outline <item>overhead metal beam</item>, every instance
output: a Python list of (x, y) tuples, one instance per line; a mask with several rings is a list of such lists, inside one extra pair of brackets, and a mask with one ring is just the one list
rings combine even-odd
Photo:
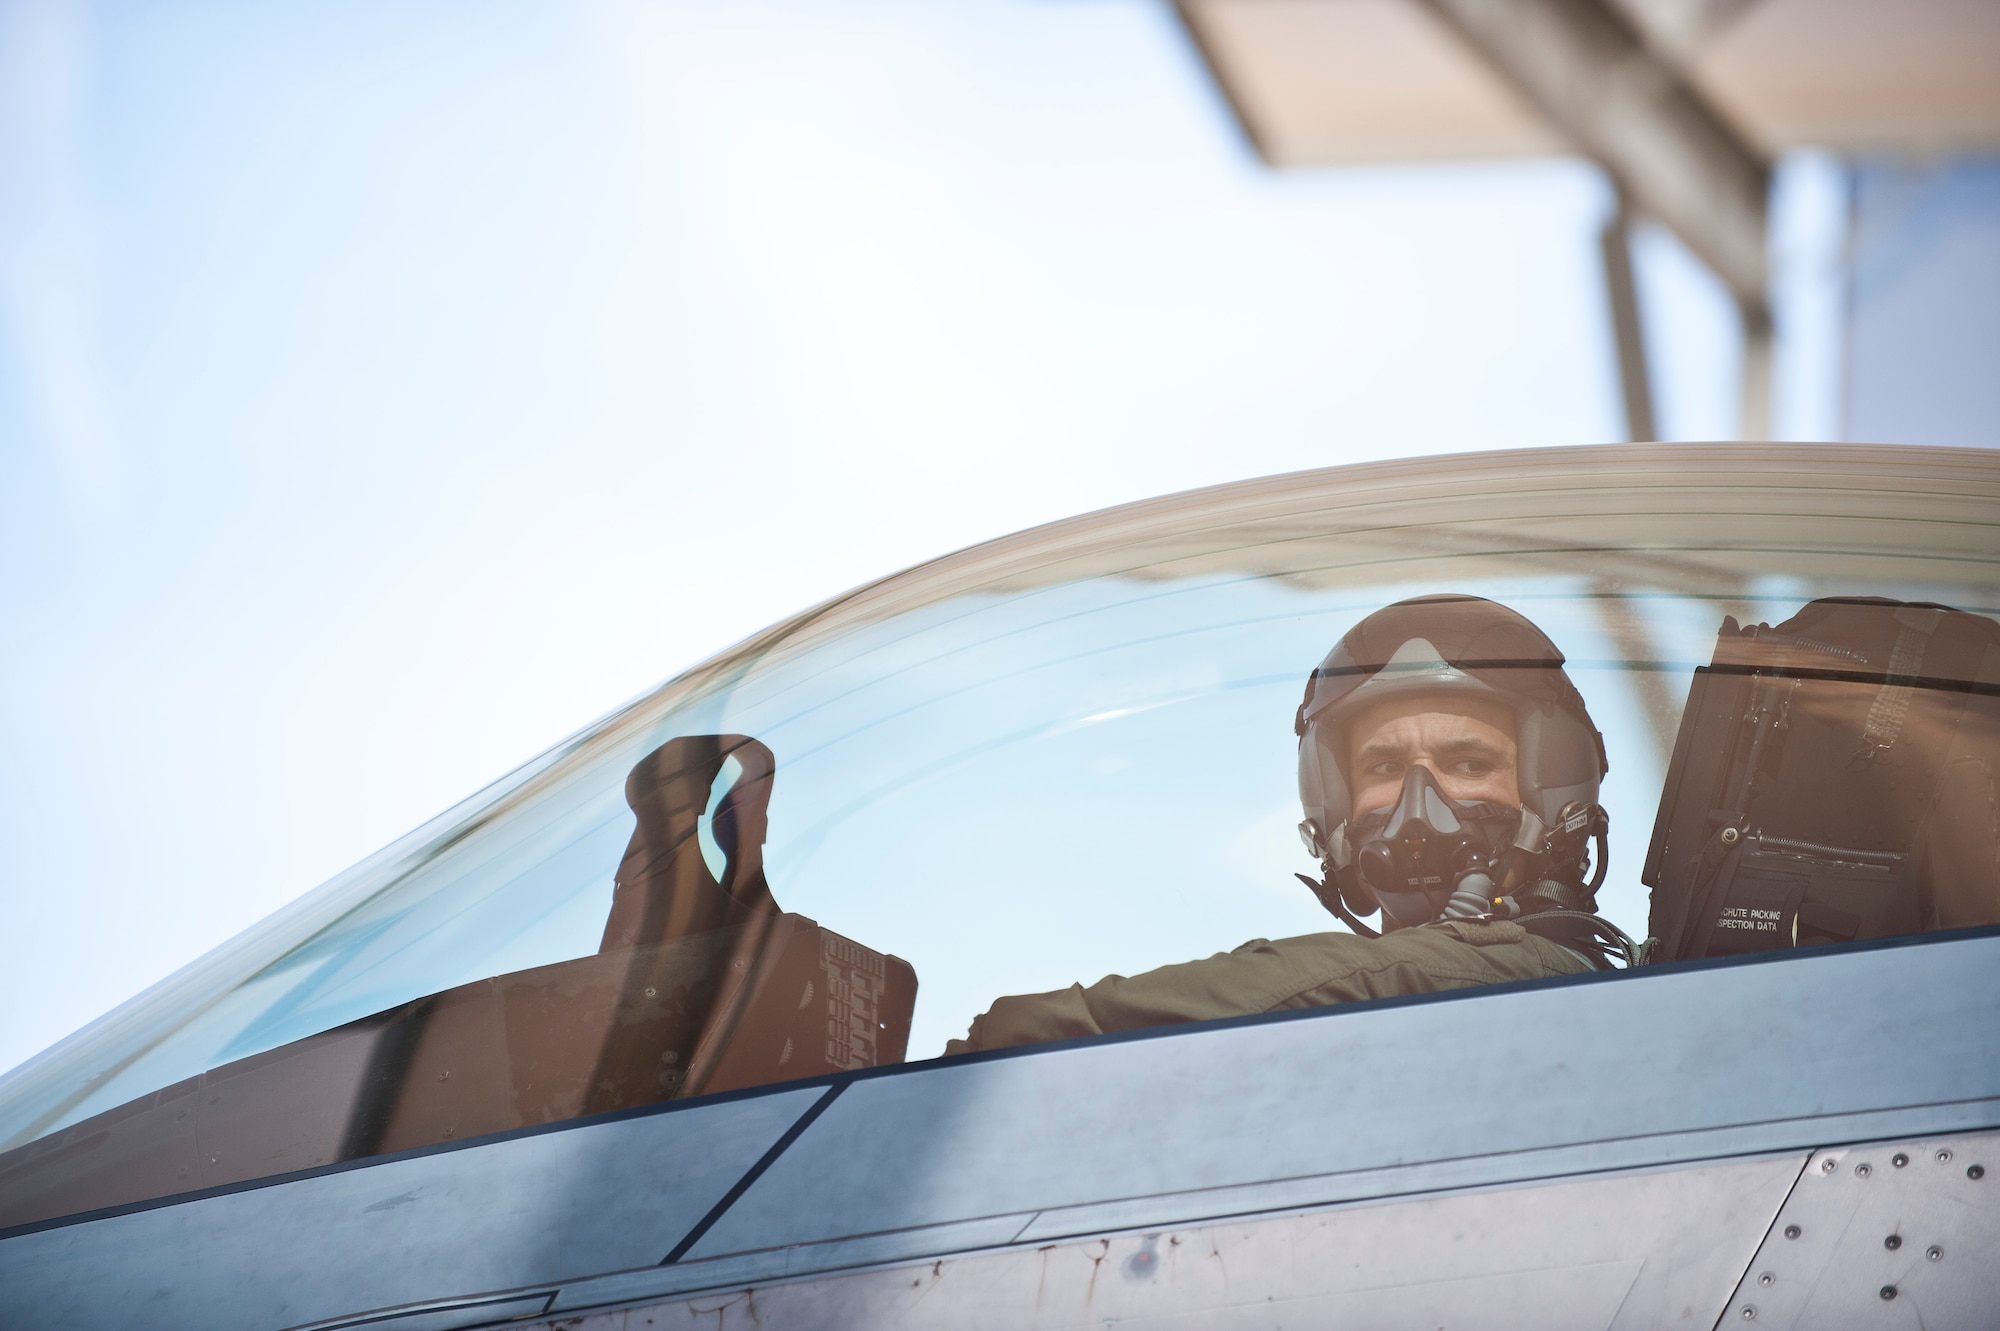
[(1464, 40), (1546, 118), (1548, 123), (1606, 170), (1636, 209), (1671, 228), (1726, 283), (1740, 306), (1762, 310), (1766, 284), (1765, 233), (1770, 167), (1764, 158), (1667, 59), (1653, 49), (1631, 20), (1607, 0), (1418, 0)]
[[(1740, 435), (1749, 440), (1769, 438), (1772, 323), (1767, 300), (1766, 235), (1770, 164), (1611, 0), (1418, 0), (1458, 35), (1557, 130), (1610, 174), (1620, 197), (1617, 227), (1623, 240), (1626, 204), (1668, 227), (1721, 278), (1739, 309), (1743, 334)], [(1650, 402), (1634, 413), (1645, 370), (1620, 346), (1630, 427), (1650, 426)], [(1614, 312), (1619, 302), (1618, 277), (1626, 256), (1612, 254), (1606, 240)], [(1629, 346), (1636, 346), (1636, 307), (1627, 315), (1634, 327)], [(1627, 270), (1624, 296), (1635, 302)]]
[[(1644, 360), (1628, 244), (1633, 213), (1668, 226), (1723, 281), (1739, 310), (1743, 335), (1740, 438), (1755, 440), (1770, 436), (1772, 323), (1767, 302), (1766, 222), (1770, 167), (1764, 156), (1681, 72), (1678, 55), (1648, 38), (1613, 0), (1412, 0), (1437, 18), (1562, 136), (1610, 174), (1618, 197), (1617, 210), (1601, 238), (1629, 432), (1634, 439), (1651, 439), (1658, 430)], [(1222, 51), (1215, 48), (1197, 0), (1172, 1), (1252, 145), (1270, 158)], [(1731, 15), (1756, 0), (1720, 0), (1718, 8)]]

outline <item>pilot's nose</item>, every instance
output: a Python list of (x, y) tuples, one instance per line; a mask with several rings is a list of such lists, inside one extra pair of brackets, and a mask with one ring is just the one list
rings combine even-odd
[(1434, 760), (1427, 758), (1418, 758), (1410, 766), (1421, 767), (1427, 771), (1433, 780), (1442, 785), (1446, 782), (1446, 773)]

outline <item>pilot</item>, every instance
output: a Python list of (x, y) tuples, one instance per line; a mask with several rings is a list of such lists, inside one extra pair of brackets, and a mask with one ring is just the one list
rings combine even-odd
[[(1553, 643), (1528, 619), (1497, 603), (1471, 596), (1431, 596), (1391, 604), (1357, 623), (1312, 673), (1296, 716), (1303, 839), (1322, 862), (1323, 882), (1300, 876), (1327, 907), (1355, 930), (1250, 942), (1214, 957), (1049, 993), (1001, 998), (945, 1051), (953, 1054), (1148, 1027), (1587, 972), (1638, 959), (1631, 940), (1592, 913), (1605, 864), (1607, 822), (1596, 797), (1607, 763), (1602, 740)], [(1359, 919), (1380, 910), (1380, 934)], [(1594, 837), (1596, 873), (1585, 880)]]

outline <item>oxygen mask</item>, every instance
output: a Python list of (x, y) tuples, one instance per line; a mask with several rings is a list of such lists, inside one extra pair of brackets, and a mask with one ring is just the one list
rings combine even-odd
[(1358, 818), (1349, 830), (1359, 879), (1378, 900), (1386, 929), (1409, 928), (1441, 917), (1470, 918), (1488, 914), (1499, 891), (1500, 866), (1520, 828), (1521, 809), (1487, 802), (1460, 802), (1448, 797), (1428, 768), (1416, 765), (1407, 770), (1397, 803)]

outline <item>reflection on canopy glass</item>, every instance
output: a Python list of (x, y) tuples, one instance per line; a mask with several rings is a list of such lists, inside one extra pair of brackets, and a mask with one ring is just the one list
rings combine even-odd
[(678, 678), (0, 1082), (0, 1226), (676, 1099), (953, 1053), (1346, 1001), (1984, 924), (2000, 920), (2000, 637), (1993, 575), (1999, 466), (1977, 455), (1911, 449), (1568, 449), (1339, 469), (1196, 492), (1056, 524), (933, 562), (811, 611)]

